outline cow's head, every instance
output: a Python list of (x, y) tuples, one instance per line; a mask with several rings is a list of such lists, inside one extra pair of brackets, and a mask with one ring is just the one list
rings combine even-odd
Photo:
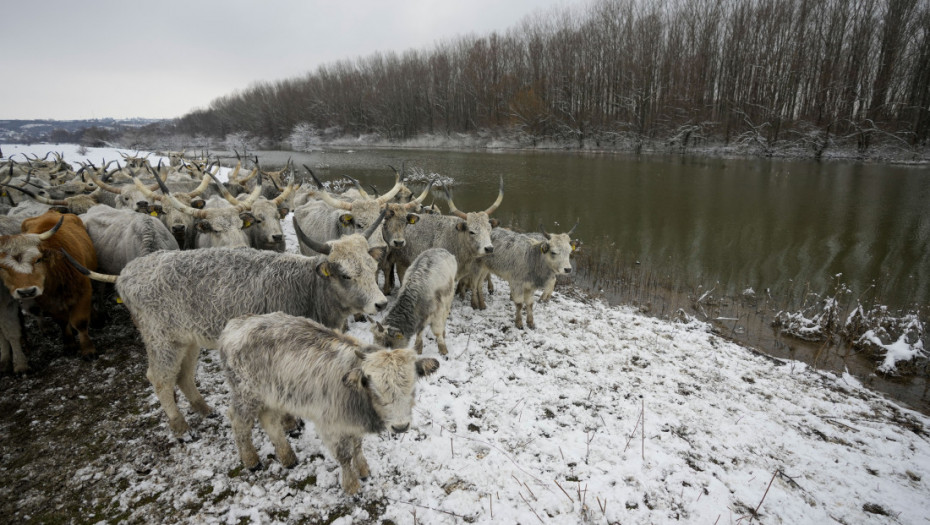
[(370, 248), (366, 237), (371, 236), (379, 227), (385, 213), (382, 213), (374, 223), (364, 233), (348, 235), (324, 244), (306, 236), (295, 220), (295, 231), (300, 241), (312, 250), (326, 256), (316, 267), (317, 274), (329, 284), (328, 292), (333, 301), (357, 313), (372, 314), (386, 307), (387, 301), (378, 285), (376, 277), (377, 262), (383, 254), (383, 248)]
[(503, 180), (501, 176), (498, 196), (494, 203), (485, 211), (465, 213), (460, 211), (455, 207), (448, 189), (443, 185), (444, 190), (450, 207), (450, 212), (461, 220), (456, 226), (457, 231), (468, 240), (464, 241), (470, 244), (476, 256), (481, 257), (493, 253), (494, 248), (490, 236), (491, 229), (498, 225), (498, 220), (489, 217), (499, 206), (503, 199)]
[(14, 299), (20, 300), (33, 299), (42, 295), (45, 290), (45, 282), (51, 265), (56, 263), (59, 257), (57, 252), (49, 248), (46, 243), (60, 228), (64, 220), (63, 215), (53, 228), (43, 233), (26, 233), (0, 237), (0, 277)]
[(403, 333), (399, 328), (389, 325), (383, 325), (379, 322), (371, 327), (374, 343), (387, 348), (405, 348), (409, 347), (410, 340)]
[(415, 385), (416, 380), (429, 375), (439, 369), (439, 363), (436, 359), (428, 358), (417, 359), (413, 350), (405, 348), (393, 350), (368, 348), (369, 352), (356, 351), (357, 363), (343, 378), (343, 383), (348, 387), (362, 392), (368, 396), (375, 411), (383, 422), (385, 427), (397, 433), (404, 432), (410, 427), (414, 403)]
[(577, 222), (567, 233), (559, 234), (549, 234), (540, 224), (540, 230), (546, 240), (539, 243), (538, 246), (546, 265), (553, 273), (560, 274), (567, 274), (571, 273), (572, 269), (570, 258), (575, 249), (575, 241), (571, 240), (571, 235), (578, 226)]

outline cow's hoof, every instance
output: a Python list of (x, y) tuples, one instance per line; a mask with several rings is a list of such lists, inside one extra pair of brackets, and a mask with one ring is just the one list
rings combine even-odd
[(178, 441), (182, 443), (191, 443), (199, 440), (200, 437), (198, 433), (192, 430), (188, 430), (188, 431), (181, 434), (177, 436)]
[(99, 355), (95, 352), (87, 352), (85, 353), (81, 353), (80, 356), (82, 360), (87, 361), (93, 361), (97, 359)]
[(530, 329), (536, 329), (535, 323), (530, 321), (529, 320), (526, 324), (526, 326)]
[(204, 417), (216, 417), (215, 413), (212, 410), (208, 404), (204, 400), (200, 400), (192, 403), (191, 407), (194, 412)]
[(292, 452), (286, 455), (280, 459), (282, 466), (288, 469), (291, 469), (297, 466), (298, 462), (296, 455)]
[(260, 460), (258, 462), (251, 466), (245, 468), (251, 472), (255, 472), (263, 470), (263, 465)]

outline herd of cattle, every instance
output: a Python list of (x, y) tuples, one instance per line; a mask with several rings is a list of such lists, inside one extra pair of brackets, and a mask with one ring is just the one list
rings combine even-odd
[[(212, 411), (194, 383), (200, 348), (217, 349), (232, 393), (229, 414), (236, 443), (245, 467), (261, 467), (250, 434), (258, 419), (285, 467), (297, 462), (285, 436), (295, 417), (313, 421), (319, 435), (341, 465), (343, 490), (352, 495), (370, 472), (361, 447), (362, 435), (387, 429), (403, 433), (410, 425), (415, 380), (439, 369), (438, 360), (422, 357), (422, 332), (429, 325), (442, 355), (446, 355), (445, 325), (456, 289), (471, 296), (472, 308), (486, 308), (482, 290), (491, 272), (509, 283), (516, 310), (515, 325), (533, 327), (534, 291), (543, 289), (543, 300), (552, 293), (557, 275), (571, 272), (570, 256), (579, 244), (567, 233), (519, 233), (499, 227), (491, 215), (503, 201), (503, 179), (495, 202), (484, 211), (460, 212), (445, 189), (451, 215), (441, 215), (422, 204), (433, 184), (416, 197), (398, 178), (386, 194), (371, 196), (359, 186), (334, 196), (320, 182), (298, 186), (290, 164), (278, 172), (262, 170), (258, 164), (242, 178), (240, 162), (222, 183), (213, 164), (172, 156), (168, 165), (152, 166), (146, 157), (123, 155), (125, 164), (83, 162), (77, 171), (57, 153), (51, 158), (1, 159), (0, 276), (9, 293), (0, 296), (0, 370), (21, 373), (30, 370), (23, 349), (21, 313), (51, 316), (61, 327), (65, 348), (91, 358), (97, 353), (87, 330), (100, 308), (99, 299), (115, 290), (142, 337), (148, 357), (147, 374), (175, 435), (186, 439), (195, 436), (176, 403), (175, 388), (180, 388), (194, 411), (205, 416)], [(372, 328), (374, 345), (344, 334), (349, 319), (384, 311), (394, 290), (394, 269), (402, 283), (392, 306)], [(281, 222), (291, 211), (301, 253), (287, 253)]]

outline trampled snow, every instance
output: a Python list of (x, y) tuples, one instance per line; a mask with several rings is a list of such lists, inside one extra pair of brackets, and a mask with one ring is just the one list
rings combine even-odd
[[(199, 434), (199, 440), (169, 448), (161, 458), (137, 458), (152, 468), (91, 463), (77, 474), (91, 479), (104, 473), (124, 479), (126, 489), (113, 500), (135, 520), (151, 519), (152, 505), (177, 511), (189, 522), (238, 523), (243, 517), (257, 523), (329, 520), (342, 524), (388, 520), (398, 523), (747, 523), (757, 508), (759, 523), (927, 523), (930, 515), (930, 419), (866, 390), (853, 377), (822, 372), (798, 362), (777, 360), (722, 339), (700, 322), (678, 323), (646, 317), (628, 308), (581, 297), (569, 287), (559, 287), (549, 303), (536, 304), (536, 330), (515, 330), (507, 284), (497, 280), (486, 311), (476, 311), (457, 297), (447, 330), (448, 358), (439, 357), (433, 337), (427, 336), (424, 355), (440, 359), (440, 370), (419, 382), (412, 429), (405, 434), (366, 436), (363, 447), (373, 472), (357, 498), (342, 493), (338, 465), (309, 424), (300, 437), (291, 439), (300, 463), (288, 471), (273, 459), (273, 447), (258, 425), (253, 435), (266, 469), (251, 473), (242, 469), (226, 415), (229, 394), (214, 351), (203, 351), (197, 381), (218, 418), (196, 418), (181, 395), (180, 407)], [(154, 393), (149, 391), (147, 412), (126, 418), (161, 418), (161, 426), (133, 441), (164, 439), (170, 432)], [(369, 323), (351, 323), (350, 334), (370, 342)], [(290, 252), (296, 244), (290, 217), (283, 221)], [(119, 158), (117, 152), (90, 151), (93, 160)]]

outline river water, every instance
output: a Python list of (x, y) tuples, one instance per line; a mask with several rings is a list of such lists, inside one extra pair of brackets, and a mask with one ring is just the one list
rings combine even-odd
[(263, 165), (282, 165), (290, 155), (298, 167), (307, 164), (324, 181), (347, 174), (384, 191), (394, 182), (390, 165), (455, 179), (452, 189), (456, 206), (464, 212), (487, 208), (496, 197), (498, 180), (503, 177), (506, 197), (495, 215), (505, 225), (532, 231), (541, 223), (551, 232), (565, 231), (579, 220), (575, 236), (584, 241), (574, 284), (614, 302), (634, 303), (645, 311), (667, 317), (679, 310), (714, 323), (722, 333), (778, 356), (795, 358), (833, 369), (847, 368), (869, 384), (928, 412), (929, 406), (926, 377), (899, 380), (873, 376), (871, 363), (840, 348), (826, 349), (781, 337), (769, 326), (775, 311), (812, 307), (824, 296), (836, 296), (846, 310), (857, 303), (886, 305), (893, 309), (930, 311), (930, 166), (879, 165), (856, 162), (827, 162), (551, 152), (492, 152), (376, 149), (301, 153), (259, 152)]

